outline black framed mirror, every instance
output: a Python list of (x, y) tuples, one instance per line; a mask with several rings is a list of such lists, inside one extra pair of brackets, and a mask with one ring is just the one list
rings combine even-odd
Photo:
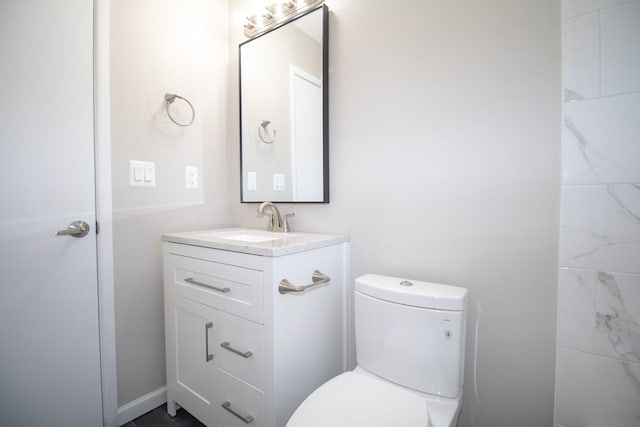
[(243, 203), (268, 201), (290, 203), (329, 203), (328, 112), (328, 8), (323, 5), (283, 25), (239, 45), (240, 83), (240, 119), (241, 199)]

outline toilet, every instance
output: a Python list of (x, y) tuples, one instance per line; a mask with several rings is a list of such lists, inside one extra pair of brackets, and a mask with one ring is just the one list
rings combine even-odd
[(467, 290), (459, 287), (367, 274), (356, 279), (354, 297), (357, 365), (355, 369), (337, 376), (322, 385), (303, 401), (288, 421), (286, 427), (451, 427), (456, 425), (462, 401), (464, 362)]

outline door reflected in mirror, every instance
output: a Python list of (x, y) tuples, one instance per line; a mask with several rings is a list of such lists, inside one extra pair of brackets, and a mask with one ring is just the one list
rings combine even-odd
[(241, 202), (258, 202), (329, 203), (328, 153), (328, 116), (327, 112), (328, 82), (328, 10), (325, 5), (239, 46), (240, 80)]

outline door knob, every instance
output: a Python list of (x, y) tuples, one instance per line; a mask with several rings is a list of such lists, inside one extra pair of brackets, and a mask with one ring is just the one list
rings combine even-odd
[(68, 228), (64, 230), (60, 230), (55, 232), (55, 236), (64, 236), (69, 235), (78, 238), (86, 236), (90, 230), (90, 226), (85, 222), (80, 220), (76, 220), (69, 224)]

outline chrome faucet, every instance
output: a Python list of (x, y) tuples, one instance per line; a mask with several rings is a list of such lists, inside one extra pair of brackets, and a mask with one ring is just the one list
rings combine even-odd
[[(257, 213), (261, 215), (269, 215), (270, 217), (267, 228), (268, 231), (281, 232), (289, 232), (290, 228), (288, 224), (288, 217), (296, 215), (293, 213), (288, 213), (281, 217), (280, 212), (274, 204), (270, 202), (264, 202), (257, 208)], [(264, 211), (268, 208), (270, 212), (266, 213)]]

